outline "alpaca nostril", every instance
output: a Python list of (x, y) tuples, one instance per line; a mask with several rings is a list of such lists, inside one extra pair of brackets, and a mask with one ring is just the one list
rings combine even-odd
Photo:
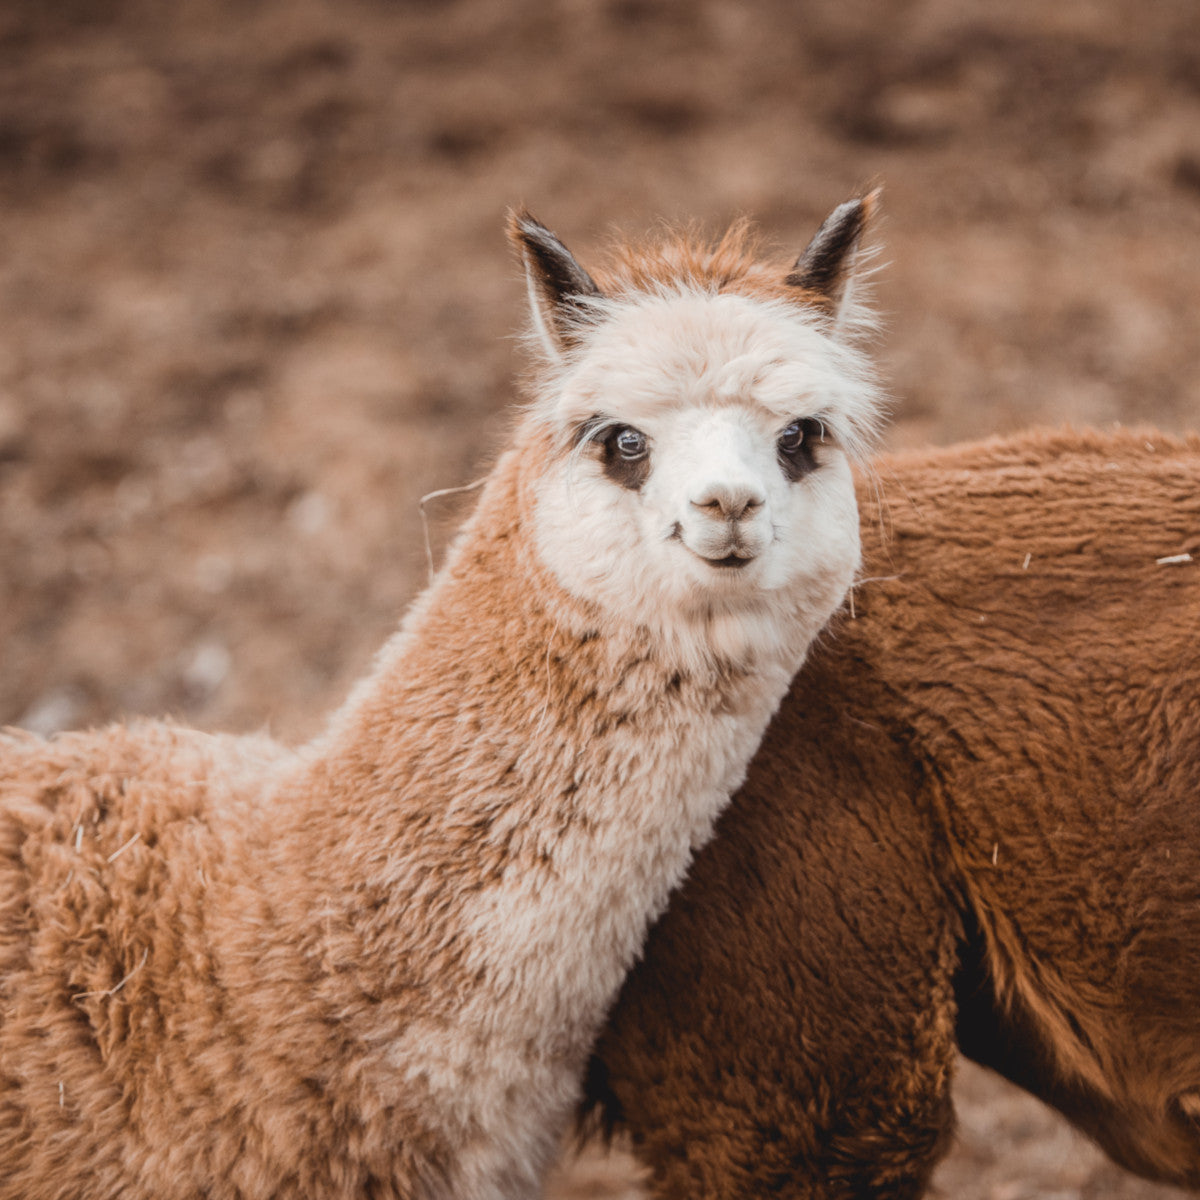
[(692, 501), (693, 506), (703, 511), (709, 516), (730, 521), (736, 521), (762, 507), (764, 500), (762, 496), (754, 492), (721, 488), (711, 488), (700, 497)]

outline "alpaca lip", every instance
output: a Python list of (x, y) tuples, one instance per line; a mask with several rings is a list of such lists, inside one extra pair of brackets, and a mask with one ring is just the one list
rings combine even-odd
[(709, 565), (719, 569), (738, 569), (743, 568), (753, 561), (752, 557), (743, 557), (736, 554), (731, 554), (721, 558), (711, 558), (700, 556)]
[(693, 555), (710, 566), (720, 570), (738, 570), (744, 568), (758, 556), (754, 553), (744, 554), (731, 553), (720, 558), (710, 557), (703, 554), (689, 546), (684, 536), (681, 524), (676, 521), (668, 535), (668, 540), (681, 542)]

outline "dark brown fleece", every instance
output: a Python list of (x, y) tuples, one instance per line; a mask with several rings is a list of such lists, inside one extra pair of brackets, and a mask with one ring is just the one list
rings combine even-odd
[(1061, 1109), (1127, 1167), (1156, 1178), (1200, 1187), (1200, 441), (1139, 432), (1039, 434), (887, 459), (860, 489), (867, 565), (853, 607), (812, 655), (771, 728), (743, 789), (629, 978), (593, 1062), (590, 1091), (631, 1134), (661, 1197), (920, 1197), (953, 1129), (948, 1087), (956, 1043)]

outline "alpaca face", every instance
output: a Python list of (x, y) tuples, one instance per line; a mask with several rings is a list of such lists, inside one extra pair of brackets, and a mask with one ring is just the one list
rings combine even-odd
[(861, 402), (851, 376), (839, 371), (839, 348), (787, 307), (741, 296), (682, 293), (612, 304), (562, 377), (555, 415), (569, 433), (571, 448), (544, 480), (538, 500), (538, 537), (543, 557), (569, 591), (652, 624), (684, 616), (759, 610), (772, 596), (784, 603), (816, 603), (826, 617), (850, 584), (859, 559), (857, 515), (844, 440), (853, 436), (844, 408)]
[(868, 442), (879, 414), (879, 398), (866, 360), (844, 331), (862, 318), (850, 297), (858, 242), (874, 196), (839, 205), (788, 273), (755, 263), (735, 232), (709, 250), (685, 242), (625, 252), (624, 268), (601, 288), (550, 231), (525, 214), (514, 215), (509, 231), (524, 260), (531, 307), (546, 359), (530, 421), (543, 427), (557, 452), (539, 483), (535, 520), (540, 555), (568, 591), (613, 613), (659, 629), (740, 619), (750, 641), (803, 613), (804, 637), (812, 637), (845, 596), (859, 562), (858, 520), (848, 459)]

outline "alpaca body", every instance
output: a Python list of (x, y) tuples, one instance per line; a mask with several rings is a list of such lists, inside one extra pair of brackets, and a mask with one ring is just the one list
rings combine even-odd
[[(56, 1124), (71, 1144), (79, 1194), (101, 1196), (97, 1165), (118, 1145), (112, 1194), (158, 1196), (360, 1195), (368, 1185), (400, 1190), (398, 1179), (350, 1173), (335, 1187), (339, 1145), (374, 1145), (368, 1163), (397, 1141), (446, 1145), (430, 1156), (428, 1194), (478, 1197), (533, 1195), (573, 1102), (591, 1038), (653, 919), (737, 782), (813, 630), (796, 627), (789, 657), (695, 670), (598, 629), (586, 608), (548, 590), (516, 564), (537, 561), (505, 520), (492, 540), (467, 535), (469, 570), (455, 561), (321, 741), (298, 753), (159, 726), (67, 738), (42, 747), (19, 741), (3, 794), (23, 798), (10, 820), (23, 818), (3, 894), (37, 898), (36, 929), (58, 930), (44, 960), (23, 965), (29, 930), (21, 920), (4, 971), (5, 995), (52, 1035), (31, 1065), (0, 1026), (0, 1066), (49, 1084), (29, 1112), (0, 1121), (0, 1158), (13, 1168), (0, 1194), (37, 1197), (38, 1160), (27, 1178), (18, 1165)], [(280, 1178), (297, 1144), (317, 1139), (329, 1149), (324, 1176)], [(124, 1102), (136, 1095), (141, 1114), (137, 1152), (102, 1119), (125, 1122)], [(72, 1056), (85, 1036), (98, 1046), (91, 1078), (71, 1079)], [(235, 1122), (238, 1135), (224, 1162), (205, 1153), (212, 1131)], [(208, 932), (196, 946), (162, 934), (180, 919)], [(239, 1035), (227, 1045), (214, 1013), (235, 1017)], [(7, 1146), (2, 1139), (37, 1122), (37, 1139)], [(512, 507), (493, 487), (480, 516)], [(463, 690), (483, 670), (495, 674), (496, 688)], [(481, 614), (480, 596), (505, 624), (503, 635)], [(847, 583), (842, 570), (828, 580), (830, 605)], [(164, 1066), (158, 1038), (178, 1057)], [(98, 1080), (122, 1079), (121, 1094)]]
[[(708, 293), (650, 297), (651, 330), (639, 323), (636, 296), (597, 297), (597, 329), (557, 357), (552, 380), (498, 463), (440, 573), (320, 738), (293, 752), (259, 739), (214, 739), (156, 724), (41, 743), (17, 736), (0, 745), (0, 893), (6, 905), (0, 944), (0, 1196), (109, 1198), (511, 1200), (535, 1196), (577, 1099), (591, 1041), (646, 933), (732, 792), (794, 670), (848, 588), (860, 559), (857, 516), (845, 450), (858, 421), (818, 372), (826, 334), (808, 308), (728, 303), (714, 284)], [(771, 394), (782, 370), (809, 379), (803, 412), (830, 430), (809, 448), (793, 406), (782, 419)], [(612, 384), (629, 376), (625, 355), (648, 357), (634, 402)], [(693, 336), (708, 302), (730, 340)], [(551, 267), (566, 272), (574, 262), (554, 240)], [(690, 442), (679, 435), (689, 411), (700, 428)], [(551, 236), (527, 219), (517, 238)]]
[(1157, 434), (1041, 434), (880, 460), (880, 504), (862, 488), (865, 582), (855, 591), (855, 611), (810, 658), (769, 730), (744, 787), (627, 981), (591, 1069), (592, 1095), (631, 1130), (663, 1197), (764, 1195), (829, 1198), (921, 1196), (952, 1131), (949, 1085), (956, 1046), (1055, 1105), (1130, 1170), (1200, 1188), (1200, 567), (1200, 443)]

